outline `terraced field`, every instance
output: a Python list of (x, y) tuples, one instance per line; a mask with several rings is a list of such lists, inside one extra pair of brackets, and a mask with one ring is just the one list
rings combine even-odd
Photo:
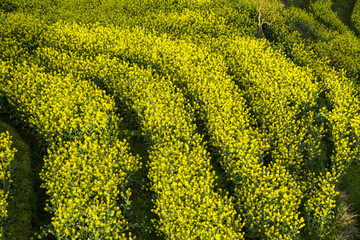
[(0, 127), (0, 239), (200, 239), (358, 239), (359, 188), (360, 120), (359, 84), (360, 68), (360, 42), (356, 15), (358, 3), (348, 3), (348, 10), (338, 13), (339, 1), (319, 0), (306, 3), (302, 1), (248, 0), (145, 0), (77, 1), (63, 0), (7, 0), (0, 3), (0, 88), (2, 121)]

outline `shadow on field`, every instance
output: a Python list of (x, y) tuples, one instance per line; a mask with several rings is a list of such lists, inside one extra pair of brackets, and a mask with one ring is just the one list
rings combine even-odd
[(9, 117), (11, 115), (0, 113), (0, 132), (8, 131), (12, 137), (13, 145), (17, 150), (17, 152), (11, 166), (11, 178), (13, 181), (10, 191), (7, 222), (5, 228), (6, 239), (17, 240), (29, 239), (36, 234), (40, 232), (40, 228), (50, 223), (51, 219), (50, 215), (44, 211), (47, 196), (44, 189), (40, 188), (41, 182), (39, 174), (43, 166), (43, 154), (40, 149), (36, 136), (29, 131), (23, 128)]

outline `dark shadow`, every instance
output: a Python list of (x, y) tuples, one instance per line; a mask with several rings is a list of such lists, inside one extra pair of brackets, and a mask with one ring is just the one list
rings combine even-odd
[(43, 161), (44, 153), (42, 152), (35, 134), (31, 131), (25, 130), (25, 125), (22, 126), (13, 119), (11, 119), (9, 114), (1, 113), (0, 116), (0, 120), (11, 129), (13, 130), (13, 136), (14, 147), (18, 148), (18, 152), (15, 156), (12, 166), (12, 171), (11, 173), (13, 182), (10, 192), (12, 198), (9, 204), (9, 217), (7, 239), (20, 239), (18, 240), (28, 239), (35, 233), (40, 233), (40, 228), (49, 225), (51, 222), (51, 215), (44, 210), (48, 198), (45, 189), (41, 188), (42, 181), (39, 175), (43, 166)]
[(17, 11), (19, 7), (14, 3), (10, 2), (11, 1), (2, 0), (0, 3), (0, 9), (7, 13)]
[[(149, 141), (141, 134), (139, 121), (136, 120), (140, 119), (134, 111), (126, 107), (127, 108), (119, 108), (118, 115), (123, 118), (119, 127), (120, 131), (119, 136), (120, 139), (127, 139), (128, 143), (129, 143), (132, 155), (140, 157), (142, 167), (132, 175), (127, 186), (131, 189), (132, 194), (130, 198), (131, 202), (131, 206), (130, 209), (121, 209), (124, 213), (125, 217), (129, 224), (130, 231), (139, 239), (164, 239), (164, 236), (158, 236), (159, 233), (151, 220), (158, 220), (158, 216), (151, 210), (155, 208), (155, 206), (152, 200), (156, 198), (155, 193), (150, 190), (151, 185), (151, 181), (148, 177), (149, 167), (148, 165), (149, 161), (149, 156), (148, 151), (149, 147)], [(124, 103), (119, 103), (120, 105), (124, 105)]]

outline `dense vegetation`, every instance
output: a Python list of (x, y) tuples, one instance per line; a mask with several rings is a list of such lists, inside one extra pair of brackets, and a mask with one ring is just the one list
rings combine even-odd
[(0, 124), (0, 239), (151, 239), (359, 239), (356, 213), (360, 214), (359, 162), (360, 150), (360, 103), (359, 99), (360, 61), (360, 1), (330, 0), (212, 0), (0, 0), (0, 89), (2, 118)]

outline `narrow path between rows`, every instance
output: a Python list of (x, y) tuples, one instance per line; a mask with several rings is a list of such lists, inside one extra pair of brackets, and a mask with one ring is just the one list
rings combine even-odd
[(8, 220), (5, 226), (6, 239), (11, 240), (20, 240), (29, 239), (40, 232), (40, 228), (50, 223), (50, 216), (44, 210), (46, 199), (46, 194), (44, 189), (40, 188), (41, 182), (39, 175), (43, 165), (43, 154), (39, 146), (35, 135), (10, 118), (9, 114), (0, 113), (0, 132), (8, 131), (12, 137), (13, 141), (13, 146), (18, 150), (12, 165), (11, 178), (13, 182), (11, 186), (10, 193), (8, 211)]

